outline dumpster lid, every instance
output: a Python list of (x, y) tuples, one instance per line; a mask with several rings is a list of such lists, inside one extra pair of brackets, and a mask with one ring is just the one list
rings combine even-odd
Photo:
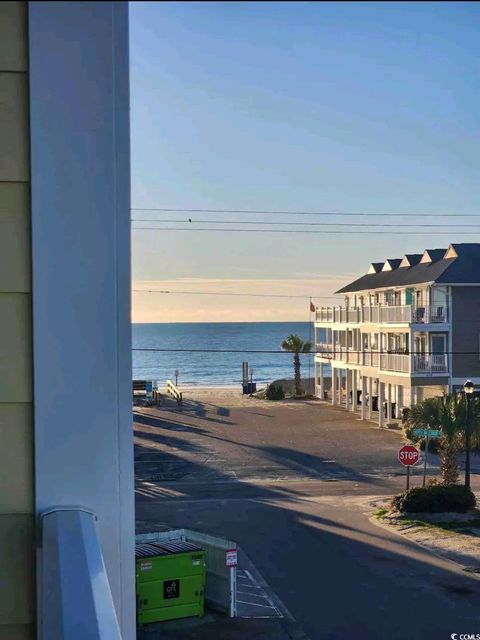
[(171, 555), (183, 553), (204, 551), (203, 549), (197, 545), (192, 543), (181, 541), (170, 541), (166, 542), (156, 542), (140, 543), (136, 544), (136, 550), (135, 554), (136, 558)]

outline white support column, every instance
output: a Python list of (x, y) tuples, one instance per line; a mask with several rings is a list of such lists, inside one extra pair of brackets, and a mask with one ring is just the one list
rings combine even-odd
[(410, 373), (412, 374), (415, 370), (414, 356), (415, 342), (415, 338), (413, 329), (410, 329), (409, 340), (410, 363)]
[(403, 385), (398, 385), (397, 390), (397, 417), (401, 417), (401, 411), (404, 405), (404, 389)]
[(320, 362), (320, 399), (323, 400), (324, 398), (324, 364)]
[(372, 420), (372, 414), (373, 408), (372, 410), (373, 399), (372, 394), (373, 396), (373, 378), (369, 375), (368, 382), (368, 393), (369, 397), (368, 410), (368, 418)]
[(357, 410), (357, 388), (358, 384), (357, 377), (358, 379), (358, 374), (357, 370), (353, 370), (351, 371), (352, 379), (352, 398), (351, 411), (355, 413)]
[(366, 395), (367, 391), (366, 376), (361, 375), (361, 419), (365, 421), (366, 415)]
[(389, 383), (386, 385), (387, 389), (387, 423), (390, 422), (391, 418), (392, 410), (392, 384)]
[(378, 386), (378, 405), (379, 427), (384, 427), (384, 410), (383, 406), (385, 397), (385, 383), (379, 381)]
[(349, 369), (345, 369), (345, 380), (346, 378), (345, 386), (346, 392), (345, 403), (345, 407), (348, 411), (349, 407), (349, 401), (351, 389), (351, 372)]
[[(33, 308), (34, 400), (35, 444), (34, 462), (35, 484), (35, 511), (37, 516), (54, 507), (80, 506), (96, 513), (96, 525), (122, 639), (133, 640), (136, 636), (135, 611), (135, 535), (131, 349), (130, 200), (128, 3), (106, 1), (102, 2), (28, 2), (31, 177)], [(42, 588), (37, 589), (38, 638), (55, 638), (42, 625)], [(37, 546), (37, 560), (41, 579), (42, 545)]]
[(337, 371), (336, 369), (332, 364), (331, 369), (331, 404), (335, 406), (336, 404), (337, 382)]

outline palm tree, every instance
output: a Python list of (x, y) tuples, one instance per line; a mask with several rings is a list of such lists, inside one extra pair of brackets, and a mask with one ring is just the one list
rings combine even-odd
[[(441, 429), (442, 433), (439, 443), (439, 452), (442, 480), (444, 484), (456, 484), (459, 476), (458, 461), (458, 455), (464, 447), (464, 437), (467, 415), (465, 397), (461, 394), (447, 394), (441, 397), (429, 398), (412, 407), (409, 417), (409, 423), (413, 426)], [(473, 428), (479, 424), (479, 406), (478, 399), (474, 399), (471, 408), (471, 418)]]
[(296, 334), (291, 334), (281, 343), (281, 348), (286, 351), (294, 353), (294, 369), (295, 391), (295, 395), (302, 395), (301, 382), (301, 370), (300, 353), (306, 354), (311, 352), (311, 342), (305, 342)]

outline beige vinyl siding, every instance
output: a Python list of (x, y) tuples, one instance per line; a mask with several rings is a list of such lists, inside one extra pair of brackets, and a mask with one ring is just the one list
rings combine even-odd
[(29, 174), (28, 59), (27, 4), (23, 2), (0, 2), (0, 283), (0, 564), (2, 576), (0, 583), (0, 640), (25, 640), (35, 638), (35, 575), (32, 386), (30, 196)]

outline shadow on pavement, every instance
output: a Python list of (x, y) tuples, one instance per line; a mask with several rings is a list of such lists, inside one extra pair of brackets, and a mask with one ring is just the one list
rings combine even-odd
[[(458, 567), (424, 551), (412, 542), (375, 527), (360, 510), (342, 506), (342, 497), (325, 504), (303, 498), (291, 486), (250, 484), (228, 473), (228, 466), (211, 468), (209, 442), (217, 440), (235, 444), (231, 439), (221, 437), (197, 426), (189, 425), (184, 437), (172, 436), (168, 433), (183, 423), (183, 411), (175, 416), (148, 418), (135, 416), (137, 496), (137, 515), (143, 531), (186, 527), (236, 540), (312, 640), (344, 640), (351, 638), (374, 640), (437, 640), (453, 633), (479, 632), (480, 582), (460, 571)], [(170, 622), (144, 629), (140, 638), (162, 638), (166, 640), (217, 638), (224, 640), (260, 639), (283, 640), (283, 630), (270, 620), (222, 620), (210, 614), (201, 621)], [(257, 452), (268, 462), (296, 472), (311, 470), (313, 478), (325, 463), (319, 456), (283, 446), (237, 443), (247, 452)], [(181, 467), (185, 478), (197, 478), (195, 482), (151, 481), (144, 469), (149, 464), (164, 469)], [(374, 488), (374, 479), (335, 462), (334, 472), (351, 475), (357, 482), (367, 482)], [(225, 492), (209, 497), (211, 478), (216, 482), (225, 482)], [(164, 447), (156, 463), (154, 446)], [(412, 622), (407, 631), (400, 622), (407, 617)], [(154, 456), (150, 464), (141, 463), (146, 454)], [(242, 498), (232, 499), (238, 487), (242, 487)]]

